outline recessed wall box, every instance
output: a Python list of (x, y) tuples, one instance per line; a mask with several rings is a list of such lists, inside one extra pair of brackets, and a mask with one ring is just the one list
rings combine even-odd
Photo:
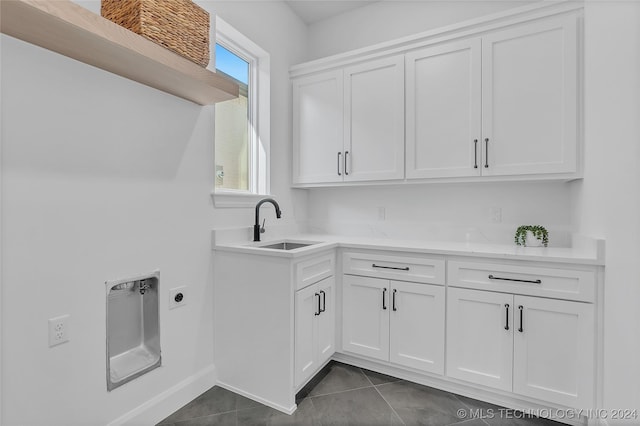
[(153, 273), (121, 280), (106, 282), (107, 315), (106, 322), (106, 335), (107, 339), (106, 352), (106, 367), (107, 389), (110, 391), (160, 366), (161, 359), (159, 323), (159, 270)]

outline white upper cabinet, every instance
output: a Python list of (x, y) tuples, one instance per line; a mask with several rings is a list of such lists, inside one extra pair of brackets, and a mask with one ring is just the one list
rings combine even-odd
[(408, 180), (481, 180), (489, 177), (495, 180), (522, 179), (575, 179), (582, 175), (579, 133), (580, 90), (579, 13), (567, 13), (505, 22), (503, 27), (492, 25), (463, 28), (464, 34), (444, 33), (430, 36), (412, 44), (406, 40), (372, 47), (368, 55), (360, 51), (326, 60), (324, 66), (332, 67), (332, 71), (319, 71), (322, 60), (304, 72), (313, 74), (297, 74), (293, 81), (294, 184), (326, 185), (350, 182)]
[(574, 16), (549, 19), (488, 34), (482, 38), (482, 133), (484, 154), (483, 175), (491, 176), (560, 173), (572, 173), (577, 171), (577, 24)]
[(351, 66), (344, 69), (344, 87), (345, 91), (344, 108), (344, 135), (345, 147), (344, 154), (345, 160), (344, 181), (388, 180), (404, 178), (404, 55), (392, 57)]
[(481, 175), (479, 166), (481, 152), (479, 144), (481, 135), (481, 42), (479, 38), (446, 44), (411, 52), (406, 55), (406, 178), (458, 177)]
[(293, 184), (312, 183), (325, 183), (342, 181), (341, 169), (343, 165), (343, 75), (342, 70), (337, 70), (293, 80)]

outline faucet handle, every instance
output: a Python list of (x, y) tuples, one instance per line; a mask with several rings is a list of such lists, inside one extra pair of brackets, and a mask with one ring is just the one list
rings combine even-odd
[(261, 227), (260, 228), (260, 233), (264, 233), (266, 232), (265, 228), (264, 224), (265, 226), (265, 223), (266, 219), (263, 219), (263, 223)]

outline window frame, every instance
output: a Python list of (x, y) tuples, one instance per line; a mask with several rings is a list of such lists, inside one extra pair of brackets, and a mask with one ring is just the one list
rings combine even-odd
[[(216, 208), (234, 207), (255, 207), (255, 203), (266, 196), (270, 196), (270, 64), (270, 57), (267, 52), (244, 35), (216, 15), (213, 40), (249, 63), (248, 92), (249, 115), (248, 120), (248, 144), (249, 158), (248, 170), (249, 190), (238, 190), (219, 188), (215, 188), (215, 148), (214, 152), (214, 166), (212, 172), (214, 176), (212, 197)], [(213, 60), (208, 69), (215, 71), (216, 65)]]

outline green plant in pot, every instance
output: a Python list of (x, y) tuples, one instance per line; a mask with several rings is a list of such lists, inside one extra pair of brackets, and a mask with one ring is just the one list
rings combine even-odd
[(538, 225), (522, 225), (517, 228), (515, 235), (515, 244), (522, 246), (541, 246), (548, 247), (548, 231), (544, 226)]

